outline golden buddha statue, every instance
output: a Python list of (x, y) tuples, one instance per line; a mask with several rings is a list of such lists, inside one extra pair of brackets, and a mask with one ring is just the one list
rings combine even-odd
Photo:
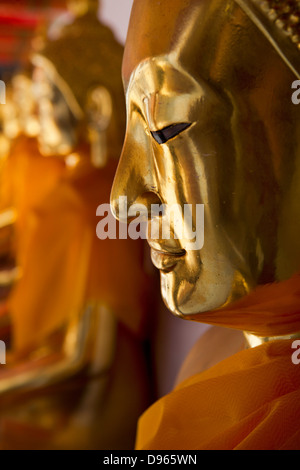
[[(126, 196), (128, 210), (138, 204), (146, 207), (152, 261), (160, 272), (162, 296), (167, 306), (175, 315), (192, 320), (244, 332), (255, 340), (223, 360), (220, 353), (230, 339), (226, 334), (206, 343), (196, 359), (209, 363), (208, 355), (218, 346), (218, 361), (212, 368), (192, 368), (194, 376), (185, 376), (171, 393), (154, 404), (140, 419), (137, 449), (203, 449), (300, 448), (299, 415), (300, 374), (291, 360), (294, 336), (299, 336), (300, 326), (299, 269), (300, 265), (299, 142), (300, 107), (292, 103), (292, 85), (300, 74), (299, 37), (299, 1), (224, 0), (179, 0), (159, 2), (134, 0), (123, 62), (123, 80), (125, 85), (128, 120), (125, 141), (111, 196), (111, 204), (116, 217), (124, 219), (124, 202)], [(204, 227), (197, 218), (197, 207), (204, 207)], [(182, 218), (170, 217), (170, 210), (179, 206)], [(160, 212), (152, 211), (153, 206), (163, 208)], [(160, 229), (159, 233), (151, 228), (156, 224)]]
[[(121, 75), (122, 48), (108, 28), (97, 19), (98, 1), (70, 1), (74, 14), (73, 21), (63, 27), (58, 38), (45, 41), (43, 48), (33, 54), (33, 87), (38, 105), (39, 131), (38, 135), (39, 151), (43, 158), (44, 170), (34, 175), (36, 179), (42, 181), (47, 171), (47, 162), (52, 159), (62, 166), (60, 175), (46, 194), (36, 200), (27, 217), (30, 223), (26, 234), (26, 250), (22, 250), (22, 275), (11, 296), (9, 306), (12, 319), (13, 341), (10, 359), (0, 375), (1, 408), (0, 413), (1, 439), (0, 444), (2, 448), (90, 449), (133, 448), (137, 418), (148, 403), (149, 395), (143, 343), (146, 329), (147, 285), (143, 265), (143, 244), (128, 240), (99, 240), (96, 235), (96, 209), (101, 204), (109, 202), (109, 195), (123, 139), (125, 122), (125, 109)], [(119, 264), (126, 266), (126, 270), (120, 270)], [(24, 428), (29, 431), (24, 438)]]

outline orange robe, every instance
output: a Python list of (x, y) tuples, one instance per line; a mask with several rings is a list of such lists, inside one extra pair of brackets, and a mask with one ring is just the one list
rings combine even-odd
[(47, 194), (51, 191), (64, 171), (64, 164), (56, 158), (45, 158), (41, 156), (36, 139), (21, 136), (13, 143), (11, 152), (4, 166), (1, 177), (0, 192), (0, 207), (2, 211), (8, 208), (16, 209), (17, 217), (15, 232), (16, 230), (17, 245), (15, 253), (18, 265), (23, 265), (23, 258), (27, 250), (28, 235), (31, 231), (31, 219), (30, 215), (35, 206), (42, 200), (46, 198)]
[(147, 450), (263, 450), (300, 450), (300, 365), (293, 364), (291, 359), (293, 351), (290, 340), (279, 340), (240, 352), (209, 369), (186, 380), (168, 395), (159, 400), (142, 415), (139, 422), (136, 449)]
[[(146, 450), (223, 450), (244, 449), (257, 450), (290, 449), (300, 450), (300, 365), (293, 363), (292, 356), (295, 351), (292, 347), (293, 340), (276, 340), (237, 353), (205, 371), (194, 375), (181, 383), (170, 393), (152, 405), (142, 416), (139, 421), (136, 448)], [(254, 312), (253, 330), (257, 332), (273, 331), (274, 336), (285, 330), (299, 332), (300, 283), (298, 274), (289, 280), (259, 288), (236, 304), (244, 308), (239, 309), (234, 305), (229, 309), (212, 312), (205, 316), (211, 316), (217, 324), (234, 324), (242, 330), (243, 320), (247, 327), (251, 326), (251, 312)], [(274, 314), (272, 319), (272, 307), (274, 307)], [(237, 320), (233, 315), (237, 311)]]
[[(0, 179), (0, 212), (5, 212), (8, 210), (13, 210), (17, 218), (13, 225), (5, 228), (1, 228), (1, 253), (10, 258), (11, 261), (22, 270), (24, 263), (24, 259), (28, 250), (27, 248), (30, 238), (32, 219), (30, 215), (39, 201), (44, 199), (54, 186), (64, 171), (64, 166), (62, 162), (55, 158), (43, 158), (38, 149), (38, 145), (36, 139), (22, 136), (12, 143), (11, 152), (1, 168)], [(8, 312), (8, 306), (6, 301), (7, 297), (1, 299), (1, 311), (5, 317)]]

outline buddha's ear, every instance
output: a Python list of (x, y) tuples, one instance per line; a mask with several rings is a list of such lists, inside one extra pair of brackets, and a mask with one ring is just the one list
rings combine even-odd
[(107, 140), (106, 132), (111, 120), (112, 114), (112, 100), (109, 92), (105, 87), (99, 86), (91, 90), (88, 95), (86, 105), (86, 113), (88, 122), (89, 138), (91, 146), (91, 156), (92, 162), (95, 167), (102, 167), (106, 164), (108, 152), (107, 151)]
[(105, 131), (109, 125), (112, 115), (112, 101), (111, 96), (109, 92), (104, 86), (99, 86), (94, 88), (88, 93), (86, 105), (86, 110), (89, 122), (89, 124), (101, 131)]

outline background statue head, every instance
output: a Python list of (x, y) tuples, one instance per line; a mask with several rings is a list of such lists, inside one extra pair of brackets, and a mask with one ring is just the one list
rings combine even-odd
[[(204, 204), (204, 244), (201, 249), (189, 250), (189, 239), (177, 235), (177, 226), (171, 221), (171, 239), (149, 239), (153, 262), (160, 269), (163, 298), (171, 311), (180, 316), (186, 316), (219, 308), (246, 294), (257, 285), (290, 277), (300, 266), (299, 141), (300, 109), (291, 102), (291, 86), (300, 70), (300, 58), (296, 42), (284, 36), (285, 47), (277, 46), (263, 30), (240, 4), (252, 3), (229, 0), (176, 0), (160, 2), (149, 0), (135, 0), (133, 7), (123, 64), (123, 78), (126, 91), (128, 123), (123, 152), (114, 184), (111, 201), (115, 216), (120, 216), (119, 196), (127, 196), (127, 204), (142, 203), (150, 208), (152, 203), (165, 204), (165, 210), (159, 217), (160, 225), (169, 224), (168, 209), (172, 205)], [(294, 1), (295, 11), (289, 13), (289, 21), (299, 21), (299, 8)], [(195, 209), (192, 216), (194, 230), (197, 226)], [(292, 66), (287, 56), (287, 50), (291, 50)], [(149, 228), (155, 220), (149, 216)], [(280, 2), (286, 6), (294, 2)]]
[(45, 155), (67, 155), (77, 149), (78, 145), (88, 142), (91, 146), (91, 155), (92, 163), (97, 167), (104, 166), (108, 156), (118, 157), (124, 133), (125, 109), (121, 76), (121, 64), (123, 52), (122, 46), (118, 43), (110, 29), (99, 22), (97, 15), (99, 1), (74, 1), (70, 2), (72, 11), (76, 14), (73, 21), (63, 27), (59, 37), (53, 41), (47, 40), (42, 50), (34, 54), (32, 59), (35, 67), (33, 76), (38, 103), (41, 128), (39, 140), (41, 152)]
[(69, 10), (76, 16), (80, 16), (84, 15), (89, 12), (94, 12), (92, 13), (96, 14), (100, 11), (99, 10), (101, 4), (100, 0), (67, 0), (67, 5)]

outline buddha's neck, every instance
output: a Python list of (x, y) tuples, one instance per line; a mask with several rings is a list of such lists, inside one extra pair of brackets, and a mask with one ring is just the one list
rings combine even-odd
[(264, 343), (277, 340), (284, 340), (300, 338), (300, 332), (289, 334), (290, 335), (277, 336), (261, 337), (244, 331), (244, 335), (246, 339), (247, 346), (248, 348), (252, 348), (263, 344)]

